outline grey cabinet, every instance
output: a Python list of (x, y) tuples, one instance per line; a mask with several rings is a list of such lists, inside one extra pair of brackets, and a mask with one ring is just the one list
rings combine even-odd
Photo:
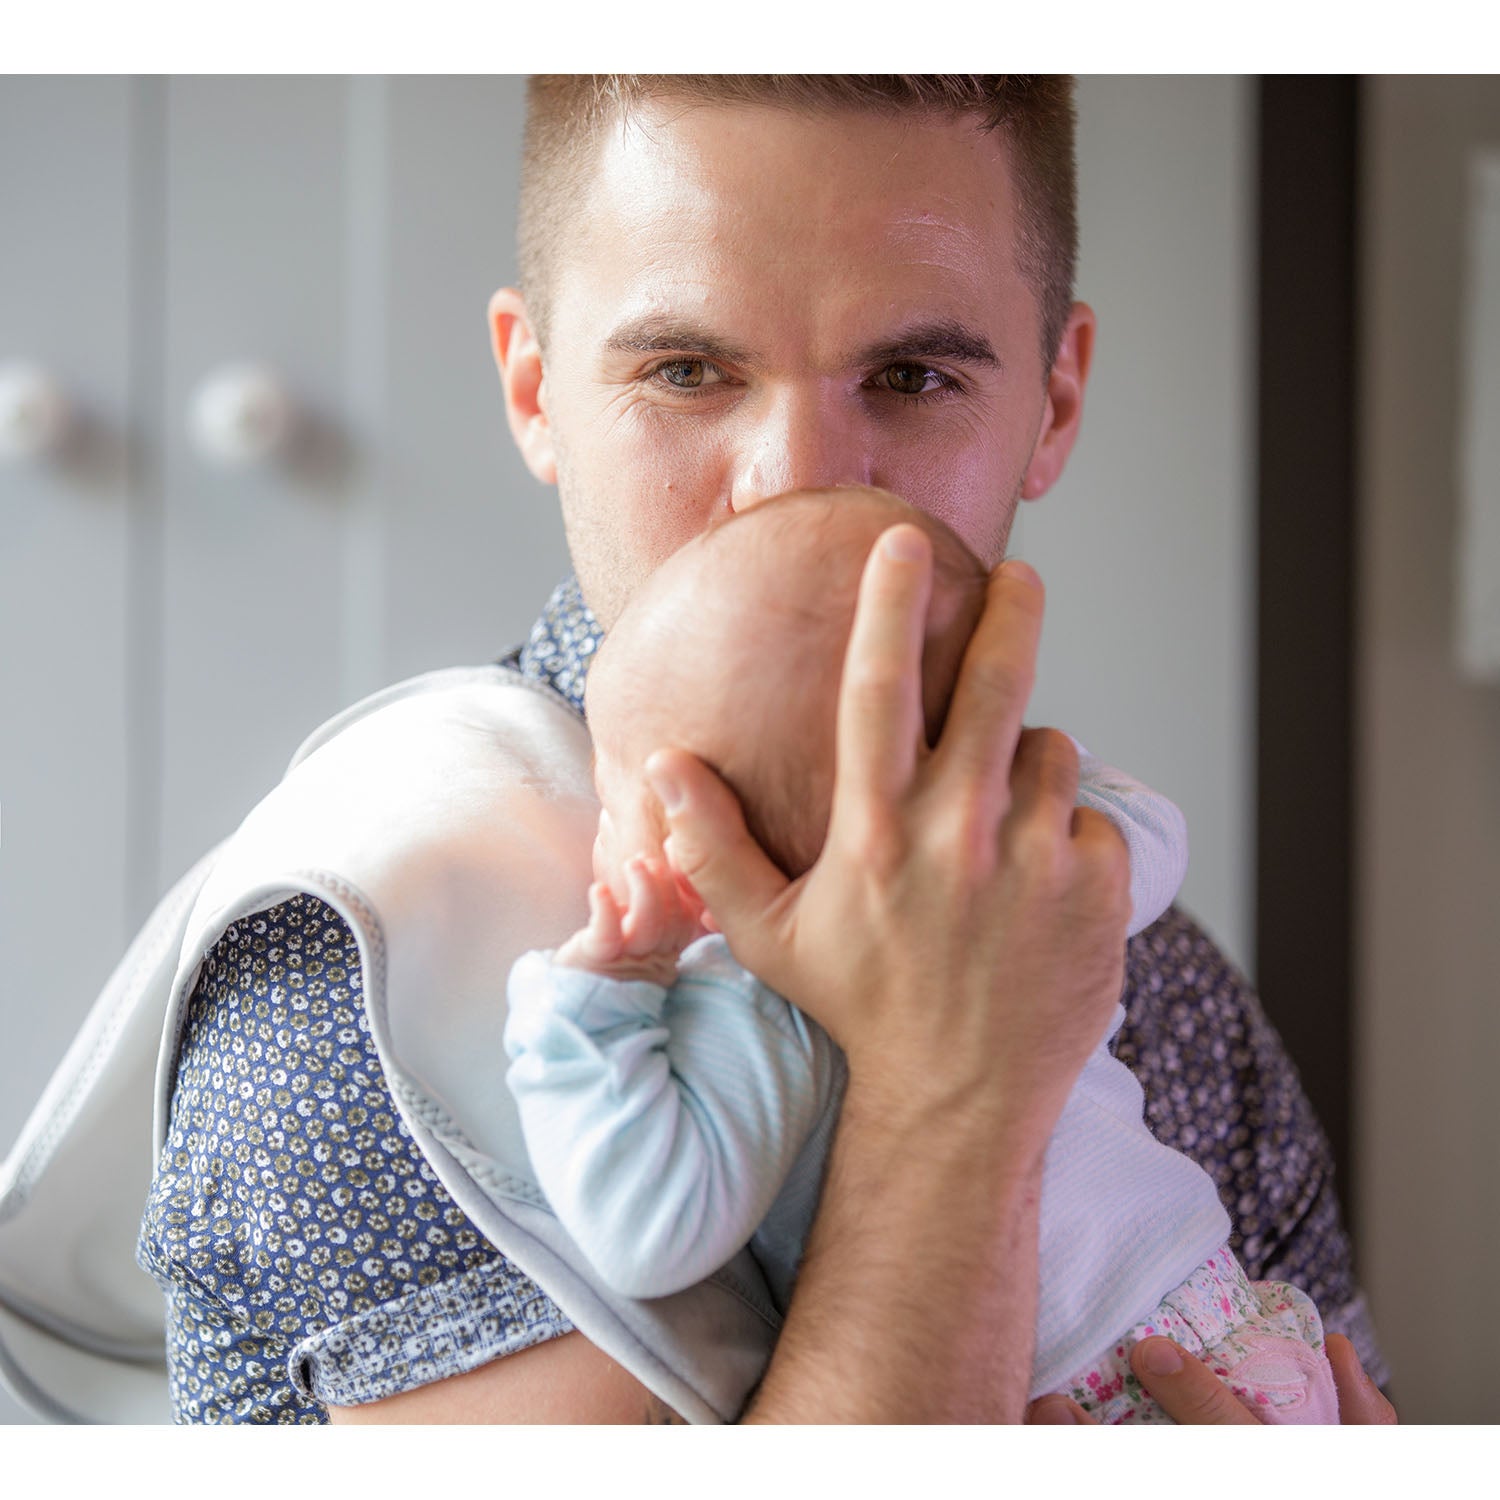
[[(79, 417), (62, 453), (0, 467), (0, 1022), (5, 1032), (0, 1140), (8, 1140), (110, 965), (159, 892), (243, 815), (277, 776), (302, 735), (339, 707), (385, 683), (431, 667), (488, 658), (523, 636), (550, 579), (567, 568), (557, 511), (512, 453), (488, 347), (486, 300), (513, 272), (513, 220), (522, 95), (520, 79), (234, 78), (0, 80), (0, 363), (23, 358), (53, 373)], [(215, 370), (243, 361), (274, 371), (298, 414), (289, 449), (274, 461), (227, 468), (205, 459), (191, 435), (195, 397)]]
[[(567, 567), (557, 510), (511, 452), (484, 317), (489, 293), (513, 277), (513, 220), (522, 95), (520, 79), (0, 78), (0, 364), (21, 359), (45, 369), (65, 393), (75, 418), (60, 452), (0, 465), (0, 1148), (9, 1143), (128, 938), (160, 893), (272, 785), (301, 737), (335, 709), (380, 685), (427, 668), (489, 658), (523, 637), (550, 580)], [(291, 449), (276, 462), (228, 469), (205, 460), (191, 436), (192, 403), (209, 374), (239, 360), (274, 370), (299, 414)], [(0, 1422), (17, 1416), (0, 1393)]]
[(0, 84), (0, 362), (26, 359), (45, 371), (70, 400), (72, 437), (52, 461), (14, 460), (0, 468), (0, 1138), (8, 1143), (119, 951), (133, 912), (132, 790), (146, 772), (137, 759), (140, 647), (136, 594), (142, 517), (132, 471), (137, 455), (131, 431), (134, 360), (131, 160), (132, 90), (124, 79), (10, 78)]

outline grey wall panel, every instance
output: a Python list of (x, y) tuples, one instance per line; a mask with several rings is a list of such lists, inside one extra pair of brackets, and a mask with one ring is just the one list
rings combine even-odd
[[(0, 466), (0, 1153), (7, 1147), (127, 939), (127, 721), (130, 692), (128, 610), (130, 498), (124, 430), (128, 405), (130, 277), (129, 213), (130, 88), (124, 79), (0, 79), (0, 361), (24, 358), (44, 366), (64, 388), (82, 420), (59, 460)], [(0, 1421), (22, 1420), (20, 1411), (0, 1392)]]
[[(129, 276), (128, 175), (129, 90), (124, 81), (30, 79), (0, 82), (0, 200), (5, 202), (6, 229), (0, 240), (0, 360), (22, 356), (48, 368), (80, 410), (86, 426), (58, 461), (12, 464), (0, 469), (0, 941), (0, 989), (5, 1039), (0, 1065), (20, 1078), (51, 1065), (126, 939), (126, 721), (128, 710), (127, 612), (129, 499), (123, 425), (127, 408)], [(21, 1090), (0, 1086), (0, 1139), (9, 1139), (30, 1102)], [(87, 921), (65, 920), (57, 907), (75, 900)]]
[[(299, 738), (332, 710), (385, 683), (431, 667), (488, 658), (522, 637), (551, 584), (568, 566), (554, 500), (526, 472), (510, 443), (489, 348), (485, 306), (492, 291), (512, 278), (522, 79), (173, 80), (170, 115), (170, 275), (165, 660), (163, 882), (240, 817), (279, 770)], [(186, 434), (196, 384), (221, 361), (253, 357), (281, 371), (312, 416), (312, 439), (289, 465), (241, 473), (216, 470), (199, 458)]]
[(1060, 724), (1100, 756), (1131, 771), (1176, 800), (1188, 818), (1192, 858), (1182, 900), (1243, 967), (1253, 955), (1253, 341), (1253, 94), (1248, 78), (1082, 78), (1079, 85), (1081, 254), (1078, 292), (1098, 313), (1099, 335), (1081, 437), (1064, 477), (1050, 495), (1021, 509), (1016, 548), (1039, 568), (1048, 587), (1048, 607), (1031, 722)]
[(390, 221), (387, 435), (392, 469), (387, 481), (389, 666), (394, 675), (492, 655), (523, 638), (546, 594), (568, 566), (555, 493), (531, 478), (511, 441), (490, 350), (486, 309), (491, 292), (515, 279), (514, 235), (525, 80), (508, 78), (391, 79), (388, 114)]
[[(349, 116), (347, 81), (315, 78), (172, 79), (167, 118), (167, 277), (163, 614), (162, 843), (158, 885), (166, 885), (237, 821), (280, 774), (299, 734), (339, 707), (343, 699), (345, 532), (362, 475), (345, 430)], [(216, 468), (199, 455), (189, 437), (189, 413), (201, 381), (227, 361), (261, 362), (281, 375), (310, 421), (298, 461), (238, 471)]]
[(1488, 1371), (1500, 1332), (1500, 1289), (1493, 1274), (1500, 1231), (1500, 1122), (1494, 1106), (1500, 1033), (1500, 690), (1463, 677), (1453, 650), (1455, 554), (1464, 342), (1475, 314), (1465, 303), (1469, 152), (1500, 143), (1500, 79), (1415, 77), (1369, 79), (1365, 95), (1362, 315), (1365, 370), (1362, 417), (1357, 700), (1356, 1113), (1362, 1265), (1405, 1419), (1426, 1422), (1500, 1422), (1500, 1395)]

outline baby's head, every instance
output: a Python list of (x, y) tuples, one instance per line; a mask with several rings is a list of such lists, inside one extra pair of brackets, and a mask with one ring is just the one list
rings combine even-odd
[(591, 663), (585, 700), (595, 749), (595, 783), (606, 813), (595, 873), (617, 888), (622, 862), (634, 853), (658, 854), (665, 829), (663, 812), (644, 779), (643, 764), (652, 752), (669, 745), (687, 749), (713, 768), (738, 795), (751, 833), (788, 876), (797, 877), (815, 861), (825, 839), (831, 809), (838, 689), (861, 573), (880, 533), (902, 520), (922, 526), (933, 542), (934, 570), (923, 657), (923, 701), (929, 743), (941, 729), (965, 645), (983, 608), (986, 574), (981, 564), (948, 528), (884, 491), (851, 487), (794, 493), (754, 507), (681, 547), (636, 593)]

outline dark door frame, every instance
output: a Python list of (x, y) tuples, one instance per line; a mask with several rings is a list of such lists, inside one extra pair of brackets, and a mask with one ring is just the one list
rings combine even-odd
[(1259, 258), (1256, 980), (1268, 1013), (1284, 1038), (1332, 1143), (1347, 1213), (1352, 1189), (1351, 1106), (1355, 755), (1353, 717), (1358, 363), (1357, 274), (1359, 85), (1352, 77), (1275, 77), (1259, 84)]

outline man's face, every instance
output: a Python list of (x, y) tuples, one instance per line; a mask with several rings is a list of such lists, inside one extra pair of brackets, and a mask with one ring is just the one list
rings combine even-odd
[(526, 454), (543, 478), (554, 465), (568, 541), (585, 596), (607, 629), (640, 582), (689, 538), (745, 507), (793, 488), (858, 483), (886, 488), (949, 524), (989, 566), (1000, 560), (1034, 447), (1051, 416), (1036, 297), (1016, 267), (1014, 195), (1003, 142), (965, 122), (846, 113), (817, 116), (760, 108), (647, 108), (607, 137), (553, 284), (552, 324), (537, 395), (541, 438)]

